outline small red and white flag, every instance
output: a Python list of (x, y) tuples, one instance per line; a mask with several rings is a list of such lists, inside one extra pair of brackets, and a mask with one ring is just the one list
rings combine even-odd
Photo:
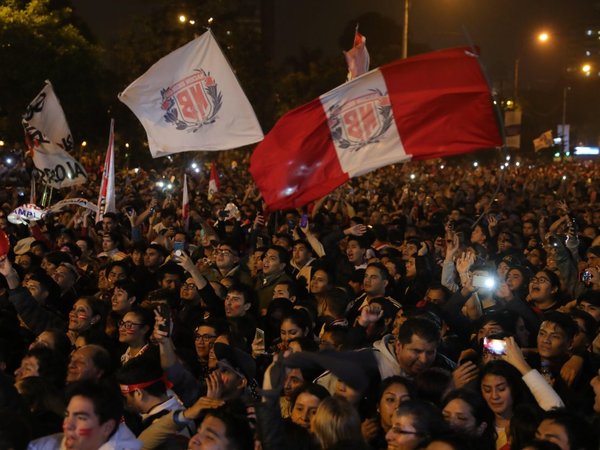
[(197, 38), (159, 60), (144, 74), (128, 86), (118, 97), (124, 103), (134, 112), (146, 130), (150, 152), (154, 158), (180, 152), (204, 150), (211, 151), (232, 149), (255, 143), (263, 139), (262, 129), (250, 104), (228, 62), (209, 30)]
[(369, 71), (370, 57), (366, 47), (366, 37), (362, 35), (358, 32), (358, 26), (356, 26), (353, 48), (344, 53), (348, 67), (348, 71), (347, 80), (349, 81)]
[(187, 232), (189, 229), (190, 207), (188, 188), (187, 179), (187, 174), (184, 174), (183, 188), (182, 203), (182, 219), (184, 230)]
[(116, 212), (115, 201), (115, 186), (114, 163), (114, 119), (111, 119), (108, 146), (104, 164), (100, 189), (97, 207), (98, 207), (98, 211), (96, 215), (96, 223), (102, 221), (103, 217), (106, 212)]
[(211, 169), (209, 182), (208, 189), (208, 199), (211, 200), (213, 199), (215, 193), (219, 191), (220, 185), (217, 171), (215, 162), (213, 160), (211, 163)]
[(380, 167), (412, 159), (429, 159), (475, 151), (479, 149), (500, 146), (502, 142), (494, 112), (490, 91), (478, 61), (478, 56), (468, 49), (458, 48), (424, 54), (391, 63), (344, 84), (283, 116), (254, 151), (251, 157), (250, 171), (270, 211), (300, 207), (330, 192), (352, 177), (360, 176)]

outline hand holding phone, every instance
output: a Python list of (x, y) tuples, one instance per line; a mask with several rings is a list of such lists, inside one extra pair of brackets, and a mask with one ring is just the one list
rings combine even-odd
[(506, 341), (503, 339), (492, 339), (484, 337), (483, 343), (484, 351), (497, 356), (506, 355)]
[(254, 356), (262, 355), (266, 354), (265, 345), (265, 334), (263, 330), (259, 328), (256, 328), (254, 339), (252, 343), (252, 352)]
[(308, 224), (308, 216), (307, 214), (303, 214), (301, 217), (300, 223), (300, 227), (302, 228), (306, 228)]
[(169, 305), (165, 303), (159, 303), (157, 306), (157, 310), (159, 314), (164, 320), (163, 324), (158, 325), (158, 329), (163, 332), (167, 333), (167, 336), (170, 336), (171, 311)]

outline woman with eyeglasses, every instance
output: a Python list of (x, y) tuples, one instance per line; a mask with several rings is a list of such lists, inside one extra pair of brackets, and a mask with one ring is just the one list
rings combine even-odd
[(126, 350), (121, 357), (121, 363), (124, 364), (133, 358), (139, 357), (150, 351), (152, 347), (149, 338), (154, 326), (154, 316), (152, 312), (144, 308), (134, 308), (123, 316), (123, 318), (118, 322), (119, 336), (119, 342), (128, 346)]
[(424, 441), (437, 435), (445, 431), (447, 427), (440, 410), (431, 403), (419, 400), (408, 400), (399, 405), (392, 417), (391, 429), (386, 433), (386, 438), (388, 445), (387, 450), (414, 450)]
[(542, 313), (558, 309), (560, 307), (559, 296), (560, 288), (561, 286), (559, 277), (552, 271), (548, 269), (544, 269), (537, 272), (534, 277), (532, 277), (529, 283), (529, 293), (527, 300)]

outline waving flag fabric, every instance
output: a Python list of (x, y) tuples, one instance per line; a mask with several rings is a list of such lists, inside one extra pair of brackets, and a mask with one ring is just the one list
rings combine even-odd
[(111, 119), (108, 145), (103, 170), (101, 183), (97, 207), (96, 222), (102, 221), (104, 214), (108, 212), (116, 212), (115, 199), (115, 183), (114, 160), (114, 119)]
[(219, 179), (217, 171), (215, 162), (213, 160), (211, 163), (211, 168), (208, 189), (208, 199), (211, 200), (213, 199), (215, 193), (219, 192), (220, 184)]
[(360, 34), (357, 27), (355, 35), (353, 48), (344, 53), (348, 67), (348, 73), (347, 80), (351, 80), (365, 73), (369, 70), (370, 61), (370, 57), (366, 47), (366, 37)]
[(284, 115), (252, 154), (250, 170), (270, 210), (299, 207), (330, 192), (350, 178), (364, 174), (383, 166), (411, 159), (426, 159), (459, 154), (502, 145), (488, 86), (475, 55), (465, 48), (459, 48), (425, 54), (398, 61), (374, 70), (323, 95), (319, 98)]
[(534, 149), (536, 152), (543, 149), (553, 147), (553, 137), (552, 130), (548, 130), (544, 132), (538, 137), (533, 140)]
[(147, 132), (149, 148), (153, 158), (180, 152), (202, 150), (227, 150), (258, 142), (264, 137), (254, 112), (225, 57), (221, 51), (211, 32), (207, 31), (199, 37), (161, 59), (119, 95), (119, 99), (135, 113)]
[(86, 183), (88, 178), (85, 170), (78, 161), (67, 152), (74, 149), (74, 142), (63, 110), (50, 82), (46, 80), (43, 89), (27, 107), (26, 111), (22, 118), (27, 144), (31, 151), (34, 164), (41, 182), (54, 188), (63, 188)]

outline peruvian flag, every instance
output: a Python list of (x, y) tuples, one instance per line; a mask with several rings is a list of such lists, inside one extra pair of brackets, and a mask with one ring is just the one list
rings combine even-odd
[(211, 170), (208, 189), (208, 200), (212, 200), (215, 193), (219, 191), (220, 185), (218, 176), (215, 162), (213, 160), (211, 163)]
[(116, 212), (115, 201), (115, 186), (114, 163), (114, 119), (111, 119), (109, 137), (109, 141), (104, 165), (97, 207), (98, 207), (98, 211), (96, 215), (96, 223), (102, 221), (104, 213), (109, 212)]
[(353, 48), (344, 53), (348, 67), (348, 71), (347, 80), (349, 81), (365, 73), (369, 70), (370, 61), (370, 57), (366, 47), (366, 37), (362, 35), (358, 32), (358, 26), (356, 26)]
[(187, 174), (184, 174), (182, 206), (182, 220), (185, 232), (187, 232), (189, 228), (190, 209), (188, 188), (187, 181)]
[(330, 192), (352, 177), (360, 176), (380, 167), (413, 159), (428, 159), (465, 153), (502, 144), (488, 86), (480, 67), (477, 56), (464, 47), (420, 55), (391, 63), (344, 84), (283, 116), (252, 154), (250, 171), (270, 211), (300, 207)]

